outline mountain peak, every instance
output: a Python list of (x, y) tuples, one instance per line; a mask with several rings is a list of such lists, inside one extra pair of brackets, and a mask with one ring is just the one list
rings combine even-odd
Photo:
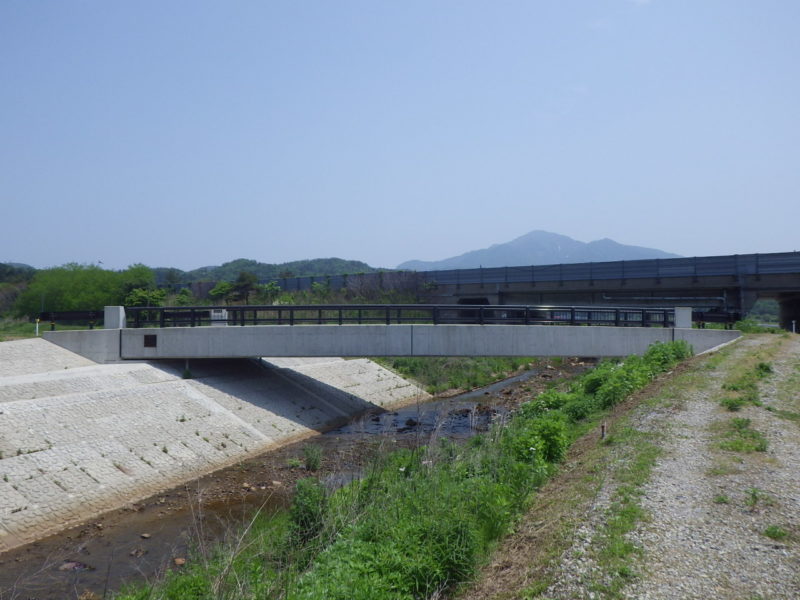
[(587, 243), (575, 240), (567, 236), (541, 230), (533, 230), (508, 242), (495, 244), (487, 248), (468, 252), (464, 254), (437, 261), (408, 261), (399, 265), (397, 269), (424, 270), (435, 270), (484, 267), (522, 266), (567, 263), (612, 261), (617, 260), (632, 260), (654, 258), (675, 258), (677, 255), (655, 249), (621, 244), (609, 238), (604, 238)]

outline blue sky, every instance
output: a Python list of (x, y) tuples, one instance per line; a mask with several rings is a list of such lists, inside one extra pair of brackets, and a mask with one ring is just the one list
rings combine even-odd
[(245, 257), (269, 263), (332, 255), (390, 268), (408, 259), (440, 259), (542, 229), (588, 241), (605, 237), (686, 255), (795, 251), (800, 210), (800, 35), (800, 3), (792, 1), (680, 0), (424, 1), (138, 2), (3, 0), (0, 9), (0, 260), (47, 266), (73, 261), (122, 268), (135, 262), (188, 269)]

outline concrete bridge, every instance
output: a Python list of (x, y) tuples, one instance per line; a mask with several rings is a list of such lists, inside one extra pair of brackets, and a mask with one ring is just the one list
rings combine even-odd
[(507, 304), (624, 306), (690, 306), (698, 310), (712, 311), (722, 314), (745, 315), (759, 298), (770, 298), (779, 301), (781, 326), (789, 330), (794, 319), (800, 327), (800, 252), (777, 253), (547, 265), (540, 265), (416, 272), (391, 272), (344, 276), (292, 278), (275, 280), (284, 290), (309, 289), (316, 281), (336, 289), (406, 288), (415, 290), (429, 302), (471, 304)]
[[(350, 357), (395, 356), (621, 356), (643, 353), (652, 343), (685, 340), (699, 353), (734, 339), (741, 334), (736, 331), (691, 329), (691, 309), (676, 309), (668, 327), (587, 325), (558, 325), (524, 324), (518, 315), (494, 315), (489, 323), (479, 323), (299, 324), (175, 327), (128, 327), (124, 307), (106, 307), (105, 329), (97, 330), (45, 332), (46, 340), (100, 363), (136, 360), (267, 357), (304, 357), (327, 356)], [(644, 315), (640, 324), (647, 325), (645, 311), (638, 310)], [(353, 312), (360, 312), (358, 306), (350, 306)], [(179, 309), (157, 309), (163, 312)], [(408, 305), (407, 310), (420, 308)]]

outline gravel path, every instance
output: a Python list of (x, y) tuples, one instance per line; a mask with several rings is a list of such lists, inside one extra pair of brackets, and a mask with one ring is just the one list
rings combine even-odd
[[(800, 335), (787, 340), (772, 335), (745, 338), (733, 348), (730, 356), (717, 369), (709, 369), (702, 385), (690, 392), (677, 409), (651, 409), (633, 417), (632, 424), (640, 430), (663, 432), (662, 452), (642, 493), (641, 504), (650, 517), (627, 537), (644, 552), (635, 569), (641, 576), (622, 589), (622, 597), (634, 599), (800, 599), (800, 421), (781, 418), (779, 411), (800, 412)], [(608, 577), (593, 559), (599, 531), (604, 523), (616, 484), (613, 477), (607, 478), (582, 526), (576, 532), (571, 548), (562, 556), (556, 581), (542, 596), (546, 598), (603, 598), (596, 583), (608, 583)], [(723, 382), (745, 356), (761, 347), (764, 352), (775, 346), (782, 346), (772, 362), (774, 374), (762, 382), (759, 393), (765, 407), (748, 406), (733, 414), (718, 405)], [(752, 428), (764, 434), (769, 443), (768, 451), (745, 454), (722, 451), (718, 446), (719, 425), (734, 417), (750, 418)], [(763, 534), (768, 526), (778, 526), (789, 535), (777, 541)]]
[[(625, 591), (628, 598), (800, 598), (798, 574), (800, 554), (797, 543), (773, 540), (762, 533), (769, 525), (778, 526), (787, 531), (800, 531), (800, 429), (796, 424), (780, 418), (761, 407), (748, 406), (735, 415), (720, 407), (717, 401), (721, 377), (718, 373), (707, 391), (690, 400), (676, 417), (674, 433), (668, 437), (665, 454), (654, 469), (652, 479), (645, 489), (642, 505), (653, 518), (629, 537), (645, 551), (645, 576)], [(727, 421), (734, 417), (750, 418), (753, 429), (764, 434), (769, 442), (768, 452), (743, 454), (719, 450), (713, 423)], [(773, 363), (775, 373), (760, 391), (765, 406), (776, 406), (778, 383), (789, 377), (800, 363), (800, 337), (785, 344)], [(773, 345), (784, 340), (748, 338), (735, 351), (741, 354), (760, 344)]]

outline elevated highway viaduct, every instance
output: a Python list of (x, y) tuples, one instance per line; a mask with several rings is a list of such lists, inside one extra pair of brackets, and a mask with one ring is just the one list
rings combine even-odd
[(424, 274), (427, 280), (434, 282), (437, 302), (468, 304), (602, 305), (647, 306), (690, 306), (699, 311), (744, 315), (748, 313), (758, 298), (773, 298), (779, 302), (781, 326), (790, 330), (792, 319), (800, 323), (800, 252), (776, 254), (760, 254), (676, 259), (628, 261), (555, 265), (539, 267), (517, 267), (428, 272)]
[(316, 281), (325, 283), (335, 289), (347, 286), (412, 286), (429, 302), (447, 304), (496, 304), (573, 306), (578, 305), (623, 306), (690, 306), (696, 310), (725, 315), (746, 315), (758, 298), (772, 298), (780, 303), (780, 325), (789, 330), (794, 319), (800, 328), (800, 252), (788, 252), (665, 259), (447, 270), (407, 273), (384, 273), (322, 278), (300, 278), (276, 280), (285, 290), (308, 289)]

